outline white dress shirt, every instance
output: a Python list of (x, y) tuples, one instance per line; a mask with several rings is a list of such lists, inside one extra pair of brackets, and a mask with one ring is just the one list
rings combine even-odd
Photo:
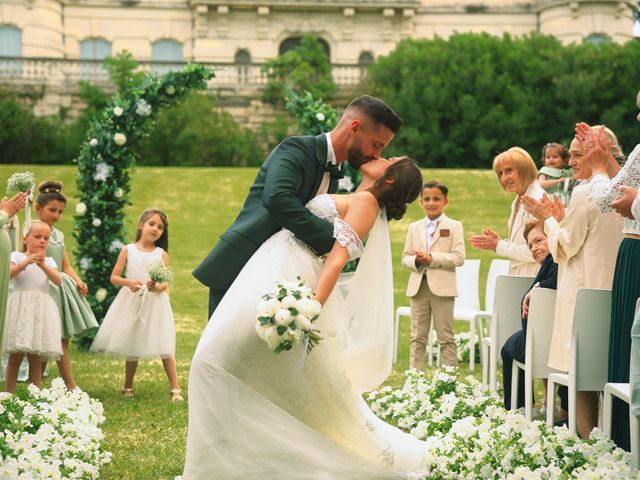
[(425, 219), (426, 232), (427, 244), (427, 249), (430, 249), (432, 243), (433, 237), (437, 229), (439, 224), (443, 217), (443, 214), (432, 220), (427, 217)]
[[(331, 137), (329, 132), (326, 132), (325, 134), (327, 141), (327, 156), (326, 165), (330, 164), (335, 165), (337, 164), (335, 153), (332, 143)], [(330, 177), (330, 172), (324, 172), (324, 174), (316, 195), (324, 194), (328, 193), (331, 178)], [(341, 165), (338, 165), (339, 170)]]

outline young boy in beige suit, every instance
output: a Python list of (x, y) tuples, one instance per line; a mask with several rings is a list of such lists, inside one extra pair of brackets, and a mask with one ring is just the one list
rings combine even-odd
[(433, 180), (424, 184), (419, 202), (426, 213), (425, 219), (412, 223), (409, 227), (402, 257), (402, 264), (411, 271), (405, 295), (410, 297), (411, 319), (410, 367), (423, 371), (425, 356), (426, 344), (432, 317), (440, 346), (441, 362), (446, 365), (457, 366), (457, 351), (454, 337), (453, 322), (454, 299), (457, 294), (455, 267), (460, 266), (464, 263), (465, 251), (463, 228), (460, 222), (447, 217), (443, 212), (448, 203), (448, 188), (440, 182)]

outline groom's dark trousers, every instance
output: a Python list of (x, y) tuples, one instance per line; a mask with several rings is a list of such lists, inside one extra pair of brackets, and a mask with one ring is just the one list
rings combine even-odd
[[(304, 205), (316, 195), (324, 174), (328, 148), (325, 133), (317, 136), (288, 137), (270, 153), (257, 174), (242, 208), (234, 223), (223, 233), (215, 247), (193, 272), (194, 276), (210, 289), (209, 304), (209, 318), (243, 267), (264, 241), (282, 228), (286, 228), (320, 255), (327, 253), (334, 244), (332, 224), (313, 215)], [(337, 191), (337, 180), (332, 179), (329, 186), (329, 194)]]

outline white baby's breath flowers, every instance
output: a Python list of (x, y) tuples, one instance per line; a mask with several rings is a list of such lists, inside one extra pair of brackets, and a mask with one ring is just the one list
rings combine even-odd
[(113, 240), (110, 245), (108, 249), (112, 252), (116, 252), (120, 251), (124, 246), (124, 244), (122, 241), (118, 240)]
[(105, 162), (99, 162), (96, 166), (96, 171), (93, 176), (95, 181), (103, 181), (103, 182), (107, 180), (111, 173), (111, 167)]
[(35, 185), (36, 180), (35, 173), (28, 171), (23, 172), (19, 172), (12, 174), (9, 178), (7, 183), (6, 194), (7, 196), (11, 197), (21, 192), (26, 192), (33, 189)]
[(76, 205), (75, 209), (75, 213), (79, 216), (81, 216), (85, 215), (87, 211), (87, 207), (85, 203), (83, 202), (78, 202)]
[(91, 259), (86, 257), (82, 257), (79, 261), (78, 264), (80, 268), (80, 269), (85, 270), (89, 269), (91, 265)]
[(113, 112), (116, 117), (121, 117), (124, 112), (124, 111), (121, 107), (117, 106), (115, 108), (114, 106)]
[(127, 138), (125, 134), (121, 133), (115, 133), (113, 137), (113, 140), (116, 145), (121, 146), (125, 145), (127, 141)]

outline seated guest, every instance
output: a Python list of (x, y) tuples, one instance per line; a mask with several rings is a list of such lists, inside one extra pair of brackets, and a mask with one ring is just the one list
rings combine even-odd
[[(511, 380), (513, 359), (524, 363), (525, 357), (525, 351), (529, 301), (533, 288), (538, 287), (556, 289), (558, 267), (549, 251), (547, 237), (544, 232), (544, 224), (540, 221), (533, 221), (526, 224), (524, 231), (524, 237), (535, 261), (540, 264), (540, 268), (531, 288), (523, 298), (522, 307), (522, 330), (515, 333), (506, 341), (501, 351), (503, 363), (504, 402), (507, 409), (511, 409)], [(519, 378), (518, 393), (518, 408), (523, 407), (525, 398), (525, 387), (524, 378), (522, 374)]]

